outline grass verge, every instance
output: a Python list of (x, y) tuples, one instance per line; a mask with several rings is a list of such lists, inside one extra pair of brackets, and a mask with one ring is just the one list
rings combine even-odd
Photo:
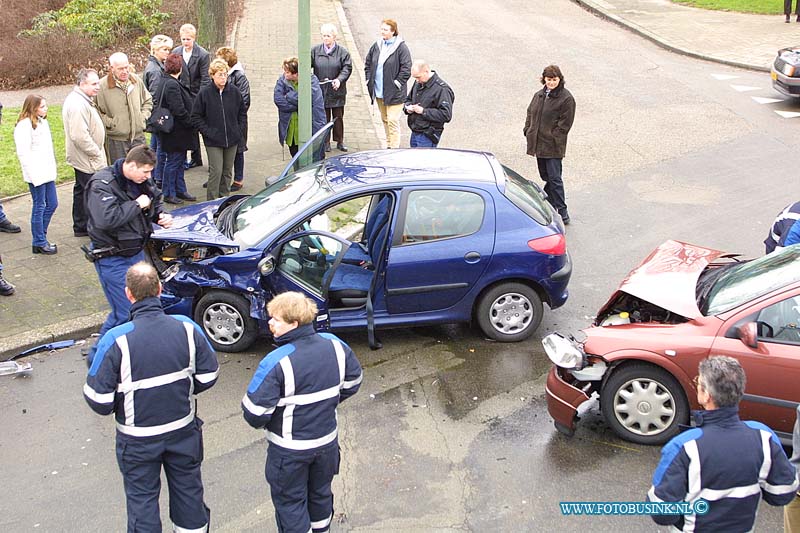
[[(20, 108), (9, 107), (3, 109), (3, 120), (0, 126), (0, 198), (16, 195), (28, 191), (27, 183), (23, 181), (21, 168), (17, 157), (13, 134)], [(48, 120), (52, 134), (57, 165), (57, 183), (74, 180), (74, 170), (65, 162), (65, 140), (60, 105), (53, 105), (48, 108)]]
[(778, 15), (783, 13), (782, 6), (779, 0), (673, 0), (674, 3), (700, 8), (712, 10), (717, 10), (732, 11), (748, 13)]

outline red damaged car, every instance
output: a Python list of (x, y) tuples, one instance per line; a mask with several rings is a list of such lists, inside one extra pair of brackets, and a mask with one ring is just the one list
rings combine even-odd
[(700, 360), (710, 355), (729, 355), (740, 361), (747, 375), (746, 391), (740, 407), (741, 419), (762, 421), (774, 430), (782, 440), (790, 442), (796, 408), (800, 399), (800, 245), (795, 245), (753, 260), (742, 260), (733, 254), (670, 240), (657, 248), (625, 278), (618, 289), (599, 312), (593, 326), (583, 330), (581, 340), (557, 332), (546, 336), (542, 342), (554, 366), (549, 372), (546, 388), (548, 408), (558, 430), (572, 436), (576, 427), (579, 406), (598, 392), (602, 414), (611, 428), (624, 439), (641, 444), (662, 444), (679, 432), (679, 426), (690, 423), (690, 409), (699, 409), (693, 382)]

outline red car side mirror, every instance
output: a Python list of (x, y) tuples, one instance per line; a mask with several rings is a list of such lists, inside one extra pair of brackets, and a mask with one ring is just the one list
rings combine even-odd
[(747, 346), (754, 349), (758, 347), (758, 337), (757, 326), (755, 322), (749, 322), (737, 328), (737, 334), (739, 339)]

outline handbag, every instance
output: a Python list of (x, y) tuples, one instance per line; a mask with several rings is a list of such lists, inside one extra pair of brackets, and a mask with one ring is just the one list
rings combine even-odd
[(169, 133), (173, 130), (174, 124), (174, 119), (169, 109), (162, 107), (163, 98), (165, 90), (163, 82), (162, 84), (160, 97), (158, 104), (152, 111), (150, 116), (148, 117), (146, 131), (150, 133)]

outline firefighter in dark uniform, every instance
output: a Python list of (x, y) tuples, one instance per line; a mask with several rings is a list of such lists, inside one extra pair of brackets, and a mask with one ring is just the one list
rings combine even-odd
[[(151, 177), (156, 161), (155, 153), (147, 146), (139, 145), (129, 151), (125, 159), (121, 159), (94, 174), (87, 185), (86, 202), (88, 217), (87, 229), (92, 243), (91, 250), (84, 249), (88, 259), (94, 263), (102, 288), (111, 309), (99, 332), (101, 337), (112, 328), (128, 320), (130, 305), (124, 291), (126, 273), (129, 267), (144, 259), (144, 247), (152, 231), (152, 224), (156, 223), (164, 227), (170, 227), (172, 220), (171, 215), (163, 212), (162, 196)], [(94, 356), (96, 345), (90, 351), (90, 359)]]
[(765, 245), (765, 253), (768, 254), (776, 250), (796, 243), (798, 230), (800, 230), (800, 200), (785, 207), (777, 216), (764, 243)]
[(410, 147), (437, 147), (444, 129), (444, 124), (449, 122), (452, 118), (452, 111), (454, 99), (454, 92), (446, 82), (437, 75), (424, 60), (418, 60), (413, 63), (411, 73), (415, 81), (406, 99), (403, 110), (408, 117), (408, 125), (411, 131)]
[(152, 265), (141, 262), (127, 271), (125, 293), (132, 304), (130, 321), (111, 329), (100, 339), (84, 388), (85, 399), (93, 410), (101, 415), (116, 414), (116, 452), (119, 467), (123, 476), (127, 503), (127, 532), (132, 533), (162, 533), (159, 509), (160, 477), (163, 466), (169, 487), (169, 509), (174, 533), (203, 532), (208, 531), (209, 511), (204, 502), (201, 469), (203, 454), (201, 421), (196, 415), (196, 394), (214, 386), (220, 369), (215, 353), (199, 326), (186, 317), (165, 315), (160, 302), (161, 284)]
[(333, 498), (331, 482), (339, 467), (339, 450), (337, 434), (337, 405), (357, 392), (362, 380), (361, 366), (350, 347), (333, 334), (315, 332), (312, 324), (317, 312), (316, 305), (301, 293), (287, 292), (277, 296), (268, 304), (269, 326), (278, 347), (261, 361), (242, 401), (243, 416), (252, 427), (265, 429), (269, 443), (265, 471), (275, 509), (279, 533), (328, 532), (333, 514)]

